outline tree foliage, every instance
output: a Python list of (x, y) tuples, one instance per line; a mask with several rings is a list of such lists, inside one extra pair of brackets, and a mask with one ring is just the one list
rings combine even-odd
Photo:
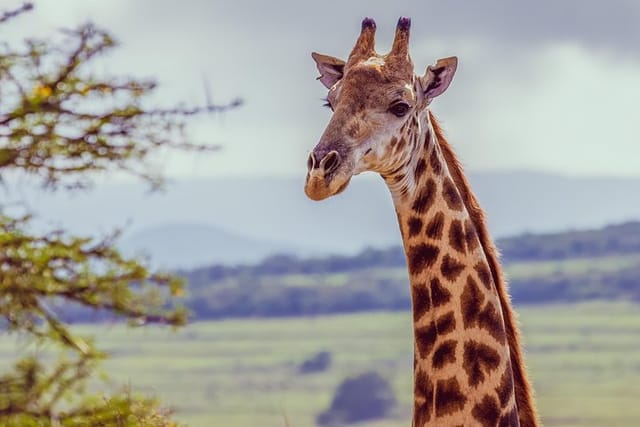
[(327, 371), (330, 367), (332, 362), (332, 354), (328, 351), (320, 351), (302, 362), (297, 370), (301, 374), (311, 374), (316, 373), (323, 372)]
[[(95, 389), (97, 366), (107, 355), (99, 350), (90, 338), (76, 335), (60, 314), (71, 305), (103, 311), (137, 325), (155, 323), (179, 326), (186, 322), (187, 312), (175, 303), (175, 297), (183, 293), (183, 282), (172, 275), (150, 271), (140, 260), (124, 258), (113, 246), (117, 233), (102, 239), (73, 236), (63, 230), (39, 232), (32, 216), (2, 202), (0, 206), (0, 330), (26, 337), (42, 350), (16, 361), (13, 370), (0, 375), (0, 425), (17, 426), (163, 426), (173, 424), (170, 411), (160, 408), (159, 402), (124, 389), (120, 392), (91, 394), (86, 389)], [(149, 96), (156, 88), (155, 81), (125, 77), (98, 76), (91, 71), (93, 61), (117, 45), (110, 34), (91, 23), (46, 39), (28, 39), (19, 48), (0, 43), (0, 179), (15, 175), (29, 176), (45, 189), (52, 191), (71, 190), (90, 186), (97, 173), (125, 172), (141, 178), (155, 188), (162, 183), (162, 174), (153, 168), (150, 154), (160, 149), (210, 150), (214, 147), (190, 142), (186, 131), (188, 118), (201, 113), (222, 111), (240, 105), (238, 100), (226, 105), (207, 105), (191, 108), (150, 108)], [(30, 3), (19, 8), (0, 13), (0, 25), (7, 25), (32, 8)]]
[(346, 378), (338, 387), (333, 398), (330, 408), (317, 416), (317, 424), (323, 426), (341, 426), (348, 424), (385, 418), (389, 416), (398, 404), (390, 383), (377, 372), (366, 372), (354, 377)]
[(162, 109), (145, 107), (145, 101), (157, 86), (153, 80), (124, 77), (94, 76), (89, 67), (93, 60), (117, 45), (109, 33), (91, 24), (85, 24), (74, 30), (65, 30), (58, 39), (30, 39), (19, 49), (0, 44), (0, 167), (5, 171), (17, 169), (40, 177), (46, 186), (56, 186), (61, 183), (69, 187), (88, 185), (92, 172), (120, 170), (137, 175), (154, 184), (161, 182), (161, 176), (152, 170), (147, 160), (150, 153), (160, 148), (175, 148), (193, 150), (209, 150), (213, 147), (189, 142), (185, 133), (185, 119), (198, 113), (220, 111), (239, 105), (239, 100), (225, 106), (207, 105), (203, 107)]

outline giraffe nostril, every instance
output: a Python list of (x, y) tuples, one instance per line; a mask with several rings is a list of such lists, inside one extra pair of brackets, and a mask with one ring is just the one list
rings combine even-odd
[(321, 160), (320, 167), (324, 169), (325, 173), (330, 173), (334, 171), (339, 166), (340, 162), (340, 156), (337, 151), (331, 151)]
[(308, 171), (310, 171), (314, 168), (316, 164), (316, 160), (314, 155), (312, 151), (309, 156), (307, 162), (307, 167)]

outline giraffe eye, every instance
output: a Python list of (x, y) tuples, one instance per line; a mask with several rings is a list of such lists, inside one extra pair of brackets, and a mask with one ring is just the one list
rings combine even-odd
[(402, 117), (406, 115), (410, 109), (410, 105), (406, 103), (402, 102), (401, 102), (394, 104), (389, 108), (389, 112), (393, 114), (398, 117)]

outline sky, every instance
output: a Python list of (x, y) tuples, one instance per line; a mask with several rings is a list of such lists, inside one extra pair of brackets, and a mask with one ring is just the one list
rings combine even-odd
[[(345, 58), (354, 44), (363, 17), (372, 16), (378, 23), (377, 51), (388, 51), (398, 16), (412, 17), (411, 54), (419, 74), (439, 57), (458, 55), (460, 64), (452, 86), (431, 105), (467, 168), (474, 171), (532, 170), (572, 175), (640, 176), (637, 100), (640, 96), (640, 3), (634, 0), (601, 2), (539, 0), (535, 2), (488, 1), (478, 2), (389, 1), (385, 0), (304, 2), (293, 0), (182, 1), (168, 0), (38, 0), (35, 11), (2, 27), (2, 39), (15, 43), (25, 36), (50, 37), (61, 27), (69, 28), (90, 20), (112, 32), (121, 45), (96, 66), (98, 72), (156, 78), (160, 83), (158, 101), (164, 104), (204, 102), (204, 79), (208, 81), (214, 102), (224, 103), (241, 96), (246, 105), (220, 116), (201, 117), (191, 128), (193, 140), (221, 145), (224, 149), (212, 155), (166, 153), (156, 159), (171, 177), (192, 178), (223, 176), (304, 176), (307, 153), (313, 148), (329, 119), (330, 111), (321, 106), (326, 90), (315, 78), (318, 74), (309, 54), (314, 51)], [(2, 5), (20, 4), (12, 0), (4, 0)]]

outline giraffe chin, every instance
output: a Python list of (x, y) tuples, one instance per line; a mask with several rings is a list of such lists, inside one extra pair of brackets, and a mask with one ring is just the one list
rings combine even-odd
[(310, 175), (307, 179), (305, 186), (305, 193), (311, 200), (320, 201), (343, 192), (347, 187), (350, 181), (351, 177), (335, 176), (327, 179), (322, 175)]

